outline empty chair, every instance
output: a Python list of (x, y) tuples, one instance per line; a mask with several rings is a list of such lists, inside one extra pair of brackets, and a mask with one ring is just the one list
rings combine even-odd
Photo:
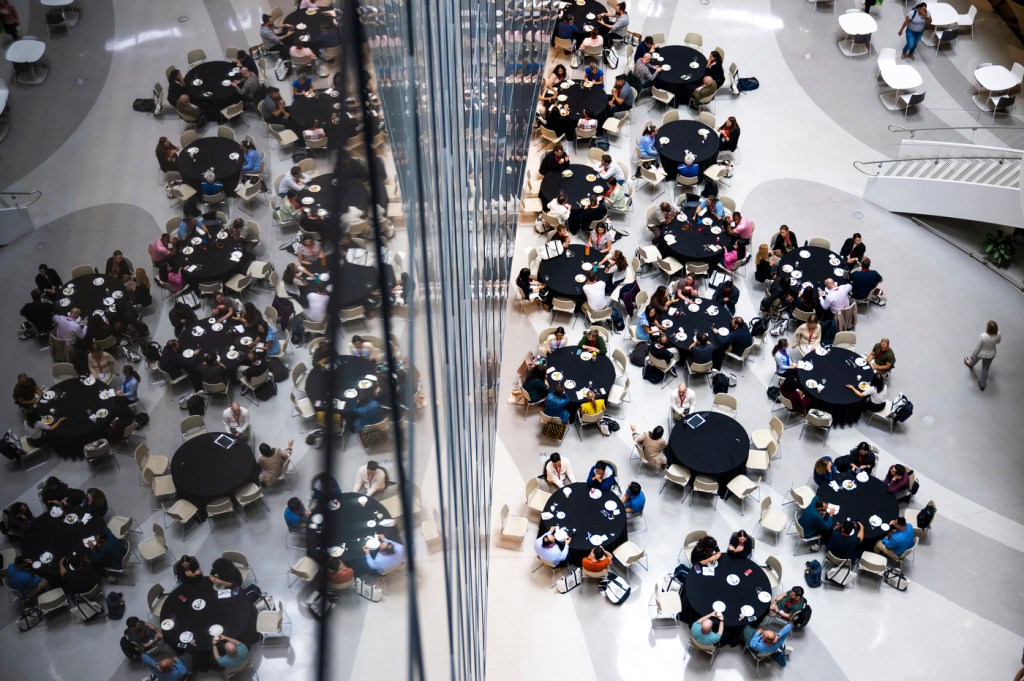
[[(878, 578), (878, 589), (885, 578), (885, 573), (888, 567), (888, 562), (886, 557), (870, 551), (866, 551), (861, 554), (859, 566), (858, 570), (858, 574), (871, 574)], [(972, 5), (971, 10), (975, 9)]]
[(743, 514), (744, 501), (747, 496), (751, 496), (754, 492), (758, 490), (760, 481), (753, 481), (746, 476), (741, 474), (733, 478), (727, 485), (728, 492), (736, 496), (739, 501), (741, 514)]
[(510, 514), (508, 504), (502, 506), (500, 517), (501, 517), (501, 524), (499, 541), (509, 541), (515, 544), (519, 551), (523, 551), (523, 542), (529, 527), (528, 520), (523, 517)]
[(153, 536), (144, 538), (138, 545), (138, 550), (141, 557), (149, 564), (157, 558), (169, 553), (167, 546), (163, 528), (157, 522), (152, 525)]
[(769, 427), (766, 429), (760, 429), (756, 430), (751, 433), (751, 441), (755, 449), (766, 449), (769, 442), (774, 442), (777, 447), (780, 446), (784, 428), (781, 420), (774, 416), (769, 419)]
[(235, 509), (231, 499), (227, 497), (220, 497), (206, 504), (205, 510), (212, 528), (212, 519), (217, 516), (222, 515), (230, 515), (234, 516)]
[(51, 366), (52, 376), (55, 382), (59, 382), (67, 379), (74, 378), (78, 376), (73, 364), (66, 362), (59, 362)]
[(807, 426), (818, 428), (824, 431), (824, 441), (827, 441), (829, 433), (833, 423), (833, 419), (831, 414), (811, 409), (813, 410), (808, 411), (804, 418), (804, 423), (801, 429), (800, 437), (801, 439)]
[(191, 69), (207, 60), (207, 56), (204, 50), (200, 49), (192, 49), (187, 54), (188, 68)]
[(198, 508), (186, 500), (180, 499), (169, 508), (165, 507), (164, 510), (165, 515), (175, 521), (180, 525), (182, 533), (182, 539), (185, 539), (185, 527), (193, 518), (197, 517), (198, 512)]
[(119, 463), (116, 458), (112, 456), (112, 450), (109, 441), (105, 439), (101, 439), (93, 442), (89, 443), (83, 447), (83, 453), (87, 461), (90, 465), (105, 457), (109, 457), (119, 469)]
[[(283, 601), (278, 600), (275, 608), (268, 610), (261, 610), (257, 615), (256, 629), (257, 633), (261, 635), (264, 647), (268, 638), (284, 638), (287, 642), (288, 636), (286, 633), (286, 625), (290, 625), (290, 620), (285, 613)], [(354, 580), (348, 584), (354, 585)], [(286, 644), (290, 646), (290, 641)]]
[(841, 52), (849, 58), (856, 56), (862, 56), (870, 54), (871, 33), (848, 36), (848, 39), (840, 40), (837, 44)]
[(775, 533), (776, 537), (776, 543), (779, 534), (786, 529), (787, 521), (786, 515), (782, 512), (772, 507), (772, 501), (769, 496), (765, 496), (762, 500), (760, 506), (761, 510), (759, 520), (757, 524)]
[(289, 569), (289, 580), (288, 584), (289, 588), (298, 581), (300, 580), (308, 584), (316, 577), (319, 571), (319, 566), (317, 562), (307, 556), (303, 556), (294, 564)]
[(856, 333), (851, 331), (842, 331), (837, 333), (833, 342), (833, 346), (848, 349), (852, 351), (856, 351)]
[(627, 540), (613, 551), (613, 557), (627, 570), (627, 577), (632, 565), (637, 564), (647, 570), (645, 549), (641, 548), (632, 542)]
[(205, 434), (206, 432), (204, 417), (200, 415), (190, 415), (180, 421), (180, 431), (182, 436), (182, 440), (186, 441), (198, 435)]
[(773, 591), (781, 586), (782, 582), (783, 569), (777, 557), (773, 556), (768, 556), (762, 569), (769, 580)]
[(925, 92), (905, 92), (900, 94), (898, 99), (905, 111), (905, 121), (906, 121), (910, 108), (919, 104), (925, 100)]
[(60, 588), (56, 588), (41, 593), (37, 598), (36, 607), (41, 611), (44, 621), (49, 626), (46, 616), (69, 606), (68, 600), (64, 590)]
[(90, 276), (96, 274), (96, 269), (94, 266), (86, 265), (80, 265), (73, 268), (71, 272), (71, 278), (73, 279), (84, 276)]
[(717, 480), (708, 476), (698, 475), (693, 478), (692, 489), (690, 496), (690, 504), (692, 507), (692, 502), (697, 493), (706, 494), (712, 496), (716, 509), (719, 492), (719, 484)]
[(953, 46), (953, 51), (955, 55), (955, 44), (959, 34), (958, 28), (953, 28), (939, 29), (934, 32), (934, 36), (936, 49), (936, 54), (943, 45)]
[[(657, 102), (663, 104), (668, 107), (674, 106), (675, 102), (675, 94), (669, 91), (661, 89), (657, 87), (652, 87), (652, 98)], [(671, 120), (678, 120), (678, 111), (675, 111), (675, 117)]]
[(714, 398), (712, 411), (726, 415), (734, 418), (738, 410), (738, 403), (735, 396), (727, 393), (717, 393)]
[(672, 464), (665, 470), (664, 481), (661, 490), (662, 492), (666, 485), (671, 482), (681, 487), (683, 491), (683, 495), (681, 502), (685, 500), (687, 493), (687, 487), (692, 477), (692, 472), (687, 468), (679, 464)]
[(701, 33), (689, 32), (685, 36), (683, 42), (684, 46), (688, 46), (702, 52), (703, 39)]
[(652, 629), (658, 627), (658, 621), (664, 627), (678, 628), (676, 617), (682, 609), (680, 593), (676, 591), (663, 591), (655, 584), (653, 595), (649, 603), (649, 613)]
[(818, 247), (831, 250), (831, 245), (829, 240), (825, 238), (819, 237), (813, 237), (808, 240), (807, 246), (812, 247)]

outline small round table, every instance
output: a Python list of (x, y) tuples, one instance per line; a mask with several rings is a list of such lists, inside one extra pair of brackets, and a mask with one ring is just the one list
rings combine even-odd
[[(223, 635), (239, 640), (251, 648), (259, 638), (256, 628), (256, 615), (255, 608), (244, 593), (237, 589), (218, 591), (206, 577), (195, 582), (181, 584), (169, 593), (161, 609), (159, 625), (166, 643), (177, 651), (187, 651), (194, 655), (194, 667), (202, 670), (216, 668), (213, 652), (213, 636), (210, 631), (215, 625), (221, 627)], [(180, 640), (184, 632), (191, 634), (191, 640), (186, 644)]]
[[(694, 474), (709, 476), (719, 481), (719, 495), (724, 498), (728, 492), (726, 485), (736, 476), (743, 473), (750, 446), (749, 437), (741, 424), (731, 417), (713, 411), (701, 411), (677, 422), (671, 432), (669, 440), (669, 459), (686, 467)], [(706, 422), (693, 428), (686, 422), (698, 415)]]
[(240, 80), (240, 67), (230, 61), (208, 61), (193, 67), (184, 77), (186, 90), (192, 103), (201, 108), (209, 120), (217, 120), (222, 109), (241, 100), (241, 96), (232, 84), (232, 80)]
[[(552, 171), (547, 173), (541, 183), (539, 194), (545, 206), (553, 199), (558, 196), (559, 191), (564, 191), (569, 201), (574, 207), (585, 205), (589, 196), (596, 194), (604, 194), (607, 188), (605, 181), (600, 178), (593, 167), (583, 164), (574, 163), (562, 171)], [(572, 174), (566, 176), (566, 171)]]
[(720, 142), (717, 132), (709, 126), (694, 120), (676, 120), (663, 125), (658, 129), (655, 144), (661, 158), (662, 166), (669, 178), (674, 179), (678, 165), (682, 163), (688, 150), (693, 153), (696, 163), (703, 168), (716, 158), (720, 146)]
[[(717, 329), (728, 327), (731, 317), (722, 305), (713, 302), (709, 299), (701, 298), (690, 304), (681, 301), (674, 304), (667, 312), (658, 315), (658, 321), (665, 329), (670, 341), (680, 352), (681, 357), (687, 356), (689, 347), (700, 333), (714, 334)], [(666, 322), (671, 322), (671, 326), (666, 329)]]
[[(48, 561), (35, 568), (36, 572), (55, 586), (60, 584), (59, 563), (63, 558), (76, 552), (88, 555), (91, 550), (84, 545), (84, 540), (102, 532), (105, 525), (102, 518), (94, 515), (84, 522), (86, 512), (75, 510), (71, 510), (56, 517), (47, 512), (35, 517), (23, 538), (20, 553), (33, 561), (39, 561), (46, 553), (50, 554)], [(69, 516), (74, 517), (74, 522), (67, 522)]]
[(578, 392), (589, 390), (588, 386), (592, 383), (594, 392), (600, 397), (605, 397), (615, 382), (615, 367), (608, 355), (597, 355), (586, 361), (577, 353), (579, 347), (574, 345), (560, 348), (549, 354), (546, 360), (549, 381), (554, 373), (561, 373), (566, 392), (574, 402), (581, 402)]
[(589, 110), (594, 118), (599, 118), (608, 106), (608, 98), (603, 86), (599, 85), (589, 85), (586, 80), (566, 81), (560, 84), (556, 89), (558, 97), (565, 96), (564, 100), (559, 99), (557, 103), (568, 107), (568, 114), (562, 117), (553, 130), (557, 133), (564, 133), (571, 139), (575, 134), (575, 130), (584, 109)]
[[(839, 509), (835, 516), (837, 523), (847, 518), (860, 522), (864, 525), (865, 536), (863, 544), (867, 550), (871, 550), (875, 542), (886, 535), (887, 530), (882, 529), (881, 524), (886, 523), (901, 515), (897, 498), (886, 491), (886, 486), (883, 481), (871, 476), (864, 482), (857, 480), (855, 476), (845, 475), (836, 478), (838, 490), (834, 489), (828, 483), (818, 486), (817, 494), (825, 503), (837, 505)], [(879, 524), (870, 523), (872, 516), (878, 517)], [(847, 489), (850, 483), (855, 486), (851, 489)]]
[(372, 360), (351, 355), (343, 355), (332, 358), (329, 368), (318, 365), (313, 368), (307, 376), (305, 390), (310, 399), (316, 404), (324, 402), (328, 396), (328, 382), (331, 373), (335, 376), (335, 395), (340, 399), (345, 391), (356, 388), (358, 382), (367, 376), (372, 374), (376, 379), (376, 366)]
[(882, 103), (889, 109), (894, 110), (904, 109), (905, 105), (899, 97), (901, 91), (916, 89), (923, 84), (923, 79), (913, 66), (905, 64), (883, 66), (880, 72), (885, 83), (894, 90), (879, 94)]
[(654, 80), (654, 86), (671, 92), (677, 95), (677, 105), (687, 103), (679, 101), (682, 95), (688, 97), (690, 92), (701, 84), (706, 68), (707, 58), (696, 49), (686, 46), (663, 46), (655, 49), (650, 65), (663, 67)]
[[(587, 273), (591, 272), (604, 256), (597, 249), (591, 249), (589, 256), (585, 255), (586, 246), (581, 244), (570, 244), (561, 255), (541, 261), (538, 268), (538, 279), (544, 282), (555, 296), (575, 300), (580, 303), (586, 299), (583, 288), (587, 281)], [(603, 268), (597, 268), (597, 280), (608, 284), (611, 280), (611, 275), (605, 272)]]
[(107, 276), (102, 274), (95, 274), (78, 277), (65, 283), (55, 303), (55, 314), (64, 314), (76, 307), (81, 311), (83, 319), (94, 315), (103, 317), (111, 323), (121, 318), (130, 306), (130, 301), (123, 283), (120, 278)]
[(246, 359), (246, 355), (256, 339), (255, 335), (249, 333), (241, 322), (232, 320), (218, 322), (216, 318), (210, 317), (199, 321), (186, 329), (179, 339), (182, 355), (196, 366), (200, 364), (205, 354), (212, 354), (231, 371), (236, 368)]
[[(170, 471), (179, 499), (186, 499), (198, 508), (200, 516), (205, 518), (205, 505), (218, 498), (227, 497), (244, 485), (257, 480), (259, 471), (251, 448), (245, 440), (226, 433), (212, 432), (197, 436), (183, 443), (174, 454), (171, 462)], [(233, 441), (232, 446), (225, 447), (217, 442), (218, 438), (223, 438), (222, 442)]]
[[(197, 189), (204, 180), (203, 176), (206, 171), (212, 168), (217, 181), (223, 182), (225, 195), (230, 195), (238, 183), (242, 166), (244, 162), (239, 144), (233, 140), (220, 137), (204, 137), (195, 140), (184, 148), (178, 156), (178, 167), (184, 181)], [(190, 153), (193, 148), (196, 153)]]
[[(688, 624), (716, 610), (716, 604), (722, 613), (725, 626), (723, 642), (730, 644), (742, 641), (742, 630), (748, 625), (756, 624), (768, 613), (771, 602), (771, 584), (763, 569), (749, 558), (732, 558), (723, 552), (711, 574), (704, 568), (692, 568), (686, 579), (685, 596), (682, 617)], [(746, 605), (749, 609), (742, 613)]]
[(841, 258), (838, 254), (826, 248), (809, 246), (804, 246), (792, 250), (781, 257), (778, 266), (780, 272), (790, 274), (795, 285), (806, 286), (811, 285), (818, 289), (823, 289), (825, 279), (830, 278), (839, 282), (845, 281), (848, 276), (847, 270), (843, 267)]
[(48, 417), (54, 421), (67, 417), (56, 429), (44, 432), (46, 439), (60, 457), (67, 458), (78, 458), (83, 456), (83, 446), (102, 437), (105, 429), (114, 418), (129, 419), (133, 418), (126, 399), (116, 397), (115, 389), (92, 376), (67, 379), (55, 384), (45, 391), (37, 407), (44, 420)]
[[(336, 301), (339, 307), (347, 307), (361, 304), (380, 287), (379, 271), (376, 267), (348, 262), (343, 262), (341, 266), (341, 289), (336, 295)], [(307, 270), (318, 276), (318, 281), (323, 281), (322, 276), (329, 274), (330, 263), (323, 265), (316, 262), (306, 266)], [(392, 267), (385, 267), (385, 281), (389, 291), (395, 284), (394, 272)], [(334, 284), (328, 280), (327, 291), (334, 295)]]
[(862, 12), (852, 12), (839, 15), (838, 22), (843, 31), (849, 36), (866, 35), (872, 34), (877, 31), (878, 26), (874, 18), (869, 14)]
[(862, 391), (874, 376), (874, 371), (862, 356), (844, 348), (833, 347), (829, 349), (821, 348), (803, 357), (798, 363), (798, 379), (802, 388), (811, 401), (811, 407), (831, 414), (834, 426), (843, 426), (856, 423), (864, 409), (864, 401), (845, 385), (855, 385)]
[(724, 221), (713, 212), (709, 210), (699, 217), (694, 215), (694, 210), (690, 209), (687, 220), (681, 212), (663, 231), (664, 244), (662, 248), (685, 263), (706, 263), (710, 265), (716, 264), (722, 260), (722, 247), (720, 243), (725, 234)]
[(395, 524), (386, 508), (378, 501), (372, 497), (355, 493), (343, 493), (336, 498), (337, 507), (332, 509), (332, 502), (316, 504), (311, 510), (310, 522), (307, 526), (307, 555), (322, 564), (329, 559), (332, 548), (342, 550), (338, 557), (347, 563), (363, 561), (362, 547), (368, 539), (382, 532), (390, 539), (399, 539)]
[(579, 565), (592, 549), (600, 546), (611, 552), (628, 539), (626, 514), (620, 498), (612, 491), (594, 490), (595, 494), (591, 496), (591, 490), (586, 483), (578, 482), (565, 486), (552, 494), (541, 515), (538, 536), (545, 535), (553, 525), (574, 533), (567, 560), (570, 564)]
[(43, 82), (48, 74), (48, 68), (42, 67), (41, 75), (37, 75), (36, 66), (46, 51), (46, 44), (36, 39), (27, 37), (11, 43), (7, 49), (5, 57), (13, 64), (29, 64), (30, 77), (24, 78), (26, 72), (18, 73), (14, 76), (17, 82), (28, 84), (39, 84)]
[(330, 142), (335, 145), (352, 137), (356, 133), (355, 126), (343, 110), (343, 101), (338, 90), (329, 88), (317, 90), (313, 96), (304, 95), (294, 97), (290, 110), (291, 118), (304, 129), (312, 127), (314, 121), (318, 122), (327, 135)]
[[(328, 213), (325, 218), (337, 211), (344, 211), (353, 205), (366, 213), (371, 200), (365, 184), (357, 178), (346, 177), (338, 178), (333, 172), (315, 176), (298, 194), (298, 199), (304, 208), (316, 210), (325, 209)], [(305, 202), (306, 198), (311, 198), (313, 202)]]
[(225, 229), (221, 228), (212, 235), (198, 232), (191, 234), (173, 259), (173, 263), (181, 268), (182, 277), (188, 283), (195, 285), (202, 282), (225, 281), (234, 274), (242, 271), (248, 264), (250, 258), (245, 254), (245, 243), (231, 236)]

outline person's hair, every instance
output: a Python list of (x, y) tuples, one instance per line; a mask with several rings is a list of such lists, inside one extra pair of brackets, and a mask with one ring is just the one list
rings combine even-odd
[(172, 69), (168, 74), (168, 83), (174, 83), (181, 74), (180, 70), (176, 69)]
[(870, 258), (866, 257), (865, 257), (861, 259), (860, 263), (862, 270), (866, 270), (870, 268), (871, 262)]
[(127, 377), (133, 378), (137, 380), (141, 380), (140, 376), (133, 366), (130, 364), (125, 364), (122, 369), (123, 374)]
[(643, 40), (644, 43), (648, 45), (654, 45), (654, 41), (652, 36), (646, 36)]
[(793, 376), (787, 376), (783, 381), (782, 386), (782, 390), (789, 392), (793, 392), (799, 389), (799, 384), (797, 378)]
[(552, 536), (548, 534), (545, 534), (542, 539), (542, 546), (546, 547), (550, 547), (554, 545), (554, 540)]
[(798, 597), (802, 597), (804, 594), (804, 588), (798, 585), (789, 590)]
[(615, 264), (619, 267), (620, 271), (625, 271), (626, 267), (628, 267), (628, 262), (625, 257), (621, 250), (614, 251), (612, 259)]
[(815, 462), (814, 467), (814, 473), (819, 475), (823, 475), (827, 472), (829, 460), (825, 457), (821, 457)]
[(297, 195), (297, 192), (293, 189), (288, 189), (286, 193), (286, 198), (291, 199), (295, 199)]
[(905, 518), (901, 516), (894, 519), (894, 524), (901, 529), (907, 527), (907, 522)]
[(615, 177), (609, 177), (607, 181), (608, 185), (613, 187), (618, 185), (618, 182)]
[(297, 497), (291, 497), (287, 502), (287, 508), (296, 513), (303, 509), (303, 505), (301, 500)]
[(739, 130), (738, 122), (734, 116), (731, 116), (726, 119), (725, 123), (723, 123), (723, 128), (725, 125), (729, 125), (729, 128), (733, 130)]
[(150, 287), (151, 283), (146, 272), (143, 268), (140, 267), (135, 269), (135, 281), (137, 285), (146, 288)]
[(704, 345), (709, 342), (709, 338), (707, 333), (702, 333), (698, 334), (696, 339), (699, 345)]
[(595, 558), (599, 560), (605, 557), (605, 550), (599, 546), (595, 548), (594, 547), (593, 551)]
[(733, 533), (730, 539), (730, 543), (735, 540), (741, 537), (749, 541), (751, 546), (753, 546), (753, 538), (744, 530), (740, 529)]
[(994, 335), (998, 333), (998, 324), (993, 320), (987, 321), (986, 330), (987, 335)]
[(651, 434), (654, 439), (659, 439), (663, 436), (664, 432), (664, 428), (660, 425), (659, 425), (652, 429)]
[(641, 487), (639, 483), (634, 481), (629, 484), (628, 489), (629, 494), (634, 496), (641, 492)]
[(780, 233), (783, 231), (789, 231), (789, 227), (785, 224), (782, 224), (779, 229)]
[(716, 51), (712, 51), (711, 53), (710, 51), (709, 57), (713, 57), (716, 62), (721, 62), (722, 58), (720, 53)]
[(366, 466), (368, 470), (378, 470), (380, 467), (378, 463), (374, 460), (371, 460), (367, 461)]
[(851, 520), (848, 519), (843, 522), (841, 526), (841, 530), (842, 534), (847, 535), (853, 535), (856, 531), (856, 524)]
[(273, 448), (267, 443), (261, 443), (258, 448), (261, 455), (265, 457), (269, 457), (273, 455)]
[(560, 455), (558, 452), (554, 452), (549, 455), (548, 461), (554, 463), (558, 463), (561, 459)]
[(773, 348), (771, 354), (773, 355), (780, 350), (788, 347), (788, 340), (785, 338), (780, 338)]
[(565, 333), (564, 327), (560, 326), (559, 326), (557, 327), (556, 327), (553, 333), (557, 336), (561, 334), (564, 335)]
[(880, 392), (884, 387), (884, 379), (881, 373), (876, 373), (872, 378), (870, 383), (876, 390)]
[(33, 289), (30, 294), (31, 297), (34, 302), (38, 302), (41, 301), (42, 293), (37, 289)]
[(569, 201), (567, 194), (564, 190), (560, 190), (557, 196), (558, 203), (568, 203)]
[(620, 81), (624, 83), (625, 81), (625, 75), (623, 74), (619, 74), (617, 75), (616, 76), (615, 81), (618, 82)]
[(812, 313), (807, 319), (807, 323), (817, 323), (819, 320), (817, 316), (817, 315)]
[(825, 510), (827, 507), (827, 503), (823, 500), (818, 497), (815, 501), (815, 507), (819, 512)]
[(129, 628), (134, 628), (138, 626), (141, 622), (140, 618), (133, 616), (129, 616), (126, 620), (126, 626)]
[(893, 470), (902, 477), (902, 476), (906, 474), (907, 470), (905, 466), (901, 464), (894, 464), (892, 467)]
[(667, 287), (664, 285), (659, 285), (656, 289), (652, 297), (652, 300), (660, 300), (668, 297), (667, 291)]

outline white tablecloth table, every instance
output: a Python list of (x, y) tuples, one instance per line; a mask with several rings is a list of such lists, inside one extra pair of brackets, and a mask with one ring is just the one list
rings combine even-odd
[(901, 91), (916, 89), (924, 83), (920, 74), (911, 65), (895, 65), (883, 67), (881, 74), (884, 82), (894, 90), (880, 94), (881, 103), (891, 110), (903, 109), (899, 96)]
[(41, 41), (29, 38), (13, 41), (9, 46), (5, 55), (7, 60), (15, 64), (31, 64), (30, 78), (26, 79), (26, 72), (17, 74), (16, 82), (27, 82), (31, 84), (40, 84), (45, 78), (48, 70), (43, 66), (41, 76), (37, 74), (36, 64), (45, 53), (46, 45)]
[(851, 36), (858, 35), (872, 34), (877, 31), (878, 27), (874, 18), (868, 14), (861, 12), (841, 14), (838, 18), (839, 24), (846, 34)]

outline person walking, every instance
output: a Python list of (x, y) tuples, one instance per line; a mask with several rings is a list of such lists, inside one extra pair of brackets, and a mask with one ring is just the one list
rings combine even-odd
[(989, 370), (992, 362), (997, 353), (996, 346), (1001, 340), (997, 323), (991, 320), (987, 323), (985, 332), (981, 334), (977, 343), (971, 355), (963, 358), (964, 364), (973, 370), (980, 359), (981, 363), (981, 374), (978, 381), (979, 388), (984, 391), (986, 386)]
[(915, 60), (914, 52), (931, 18), (927, 11), (927, 6), (925, 2), (921, 2), (914, 7), (906, 16), (902, 25), (897, 34), (902, 35), (905, 29), (907, 34), (906, 43), (901, 55), (901, 59), (908, 59)]

